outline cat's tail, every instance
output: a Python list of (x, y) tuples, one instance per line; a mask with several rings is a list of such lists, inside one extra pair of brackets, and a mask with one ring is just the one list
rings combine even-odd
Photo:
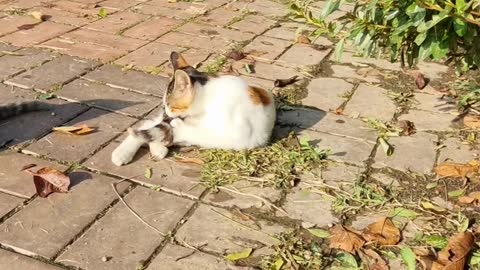
[(45, 102), (39, 101), (26, 101), (22, 102), (11, 103), (4, 105), (0, 105), (0, 120), (4, 120), (11, 117), (23, 114), (24, 113), (36, 111), (40, 111), (51, 110), (53, 107), (53, 105)]

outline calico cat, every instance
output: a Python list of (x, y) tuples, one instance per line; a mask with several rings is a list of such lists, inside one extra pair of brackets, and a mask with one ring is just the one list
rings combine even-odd
[(2, 105), (0, 103), (0, 121), (19, 115), (29, 112), (38, 111), (44, 111), (53, 109), (52, 105), (44, 102), (38, 101), (22, 101), (24, 102), (19, 102), (6, 104)]
[[(194, 145), (205, 148), (215, 148), (231, 150), (249, 149), (265, 145), (269, 142), (276, 118), (276, 111), (272, 93), (257, 87), (250, 86), (241, 78), (227, 75), (223, 76), (210, 76), (197, 70), (188, 64), (179, 53), (172, 52), (170, 58), (174, 71), (173, 77), (169, 84), (163, 99), (163, 103), (166, 115), (172, 119), (167, 129), (159, 130), (154, 124), (165, 123), (159, 118), (149, 125), (143, 125), (139, 130), (156, 133), (160, 140), (164, 140), (165, 135), (161, 137), (161, 132), (172, 132), (172, 145)], [(151, 135), (149, 141), (133, 135), (132, 129), (130, 135), (112, 154), (112, 162), (118, 166), (129, 163), (140, 146), (146, 143), (154, 143), (157, 137)]]

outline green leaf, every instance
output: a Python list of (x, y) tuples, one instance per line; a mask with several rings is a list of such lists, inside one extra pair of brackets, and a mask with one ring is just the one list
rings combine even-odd
[(448, 43), (444, 41), (433, 41), (431, 45), (432, 55), (435, 60), (440, 60), (444, 58), (448, 53), (449, 51), (448, 47)]
[(433, 15), (432, 18), (432, 20), (425, 22), (420, 23), (417, 27), (417, 31), (419, 32), (423, 32), (428, 30), (435, 26), (440, 22), (447, 18), (448, 16), (448, 12), (445, 12), (446, 9), (437, 15)]
[(389, 216), (394, 217), (402, 217), (410, 219), (414, 219), (421, 214), (415, 212), (415, 211), (403, 208), (394, 208), (389, 214)]
[[(465, 4), (465, 0), (457, 0), (455, 1), (457, 12), (458, 13), (463, 14), (465, 10), (466, 5)], [(472, 2), (474, 2), (473, 0)]]
[(429, 210), (433, 210), (437, 212), (444, 212), (447, 210), (439, 206), (437, 206), (429, 202), (421, 202), (421, 206), (426, 209)]
[(330, 233), (328, 231), (320, 229), (308, 229), (309, 232), (313, 235), (320, 238), (328, 238), (330, 237)]
[(145, 175), (144, 173), (145, 178), (150, 179), (151, 179), (152, 175), (152, 168), (148, 167), (145, 169)]
[(384, 138), (380, 137), (379, 140), (381, 146), (383, 150), (387, 156), (391, 156), (393, 154), (394, 150), (393, 146), (388, 143)]
[(416, 257), (414, 253), (411, 248), (407, 247), (403, 247), (400, 251), (401, 256), (404, 263), (408, 268), (408, 270), (415, 270), (416, 268)]
[(36, 98), (36, 99), (43, 100), (49, 100), (56, 97), (55, 96), (55, 95), (51, 93), (48, 93), (44, 94), (39, 94)]
[(344, 0), (329, 0), (323, 9), (320, 15), (320, 20), (323, 20), (335, 11), (337, 11), (342, 4), (343, 4)]
[(248, 248), (244, 250), (239, 252), (229, 254), (224, 257), (226, 260), (231, 261), (236, 261), (242, 259), (248, 258), (250, 256), (253, 251), (253, 249), (252, 248)]
[(272, 266), (271, 270), (272, 269), (273, 270), (280, 270), (284, 264), (284, 262), (282, 258), (278, 258)]
[(479, 264), (480, 264), (480, 251), (477, 251), (473, 253), (469, 261), (468, 265), (471, 266), (475, 266)]
[(346, 267), (357, 268), (358, 268), (358, 264), (354, 256), (349, 253), (346, 253), (344, 252), (337, 255), (336, 260), (340, 262), (342, 266)]
[(438, 185), (438, 183), (434, 182), (432, 183), (430, 183), (426, 185), (427, 190), (428, 189), (432, 189), (437, 187)]
[(417, 44), (419, 46), (424, 42), (427, 36), (427, 32), (420, 32), (417, 36), (414, 41), (416, 45)]
[(442, 249), (447, 246), (448, 242), (448, 238), (447, 240), (445, 237), (437, 235), (431, 235), (429, 236), (424, 236), (422, 240), (428, 245), (433, 247), (437, 249)]
[(466, 217), (464, 217), (463, 221), (459, 224), (458, 231), (459, 232), (464, 232), (468, 229), (470, 222), (470, 220)]
[(98, 11), (98, 16), (102, 18), (104, 18), (108, 16), (108, 14), (105, 8), (100, 8), (99, 13)]
[(335, 53), (334, 51), (335, 57), (335, 61), (340, 61), (342, 53), (343, 53), (345, 43), (345, 39), (341, 39), (337, 44), (335, 47)]
[(454, 191), (448, 192), (448, 197), (452, 198), (456, 198), (461, 196), (465, 194), (465, 190), (463, 189), (458, 189), (460, 190), (456, 190)]
[(455, 18), (455, 19), (453, 23), (454, 29), (458, 36), (463, 37), (467, 32), (468, 28), (467, 24), (463, 20), (459, 18)]

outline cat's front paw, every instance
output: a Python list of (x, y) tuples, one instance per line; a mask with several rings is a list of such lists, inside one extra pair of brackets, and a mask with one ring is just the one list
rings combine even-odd
[(132, 161), (134, 155), (135, 154), (130, 151), (126, 151), (120, 147), (117, 147), (112, 153), (111, 160), (116, 166), (120, 166), (125, 165)]
[(183, 125), (184, 123), (182, 119), (178, 118), (175, 118), (171, 120), (170, 125), (171, 127), (176, 128), (177, 128)]

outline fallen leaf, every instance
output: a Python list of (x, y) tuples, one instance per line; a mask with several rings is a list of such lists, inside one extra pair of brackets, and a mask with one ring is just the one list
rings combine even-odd
[(415, 265), (416, 266), (415, 254), (410, 247), (402, 247), (400, 251), (401, 256), (404, 263), (407, 266), (408, 270), (414, 270), (416, 269)]
[(381, 219), (376, 222), (369, 225), (364, 229), (363, 235), (364, 239), (370, 242), (374, 242), (380, 245), (394, 245), (398, 243), (400, 239), (400, 229), (396, 228), (391, 219), (387, 217)]
[(328, 231), (320, 229), (308, 229), (309, 232), (313, 235), (320, 238), (328, 238), (330, 237), (330, 233)]
[(388, 270), (390, 269), (386, 262), (378, 253), (371, 249), (366, 249), (364, 250), (360, 250), (359, 252), (359, 256), (366, 266), (366, 270)]
[(464, 232), (455, 235), (449, 239), (447, 246), (438, 253), (437, 260), (433, 262), (432, 270), (464, 270), (467, 257), (474, 244), (474, 237), (472, 233), (468, 232)]
[(402, 217), (410, 219), (414, 219), (421, 214), (415, 212), (415, 211), (403, 208), (395, 208), (390, 212), (389, 216), (392, 217)]
[(415, 247), (414, 250), (413, 250), (416, 256), (417, 261), (421, 264), (424, 270), (430, 270), (432, 267), (433, 262), (435, 259), (435, 254), (430, 248), (422, 247)]
[(448, 197), (454, 198), (459, 197), (463, 195), (464, 195), (465, 191), (464, 189), (458, 189), (460, 190), (456, 190), (448, 192)]
[(275, 87), (279, 87), (282, 88), (294, 83), (297, 81), (298, 76), (293, 76), (293, 77), (286, 79), (279, 79), (275, 80), (274, 85)]
[(396, 126), (401, 129), (400, 134), (402, 136), (409, 136), (415, 133), (416, 133), (416, 129), (414, 123), (408, 120), (401, 120), (397, 122)]
[(282, 258), (278, 258), (272, 266), (271, 270), (272, 269), (273, 270), (280, 270), (284, 264), (284, 262)]
[(436, 212), (443, 212), (447, 211), (446, 209), (439, 206), (437, 206), (429, 202), (421, 202), (421, 206), (425, 209), (430, 210), (432, 210)]
[(462, 196), (458, 198), (458, 202), (464, 204), (472, 204), (476, 206), (480, 206), (480, 192), (473, 192), (466, 196)]
[(450, 162), (446, 162), (439, 164), (436, 168), (435, 166), (434, 171), (438, 176), (443, 177), (449, 177), (464, 178), (468, 175), (474, 174), (478, 172), (480, 168), (480, 164), (476, 160), (472, 160), (472, 161), (466, 164)]
[(381, 146), (383, 150), (387, 156), (391, 156), (393, 154), (394, 150), (393, 146), (389, 144), (387, 140), (381, 137), (380, 136), (379, 141)]
[(250, 64), (246, 63), (244, 66), (244, 68), (246, 72), (246, 73), (250, 74), (255, 73), (254, 68), (254, 66)]
[(100, 18), (104, 18), (108, 16), (108, 14), (105, 8), (100, 8), (99, 13), (98, 11), (98, 15)]
[(29, 14), (34, 18), (38, 20), (43, 21), (46, 19), (46, 15), (45, 17), (41, 12), (37, 11), (34, 11)]
[(465, 126), (469, 128), (475, 129), (479, 129), (480, 127), (480, 116), (468, 115), (463, 118), (464, 127)]
[(69, 126), (55, 127), (54, 126), (53, 131), (56, 131), (69, 134), (80, 135), (84, 135), (92, 132), (96, 129), (88, 127), (88, 126), (84, 124), (80, 126)]
[(347, 268), (348, 269), (358, 269), (358, 264), (356, 258), (352, 255), (348, 253), (342, 252), (336, 256), (336, 260), (338, 260), (341, 264), (342, 266)]
[(152, 168), (148, 167), (145, 169), (145, 175), (144, 173), (145, 178), (150, 179), (151, 179), (152, 175)]
[(229, 254), (225, 256), (225, 259), (229, 261), (236, 261), (242, 259), (248, 258), (251, 254), (253, 251), (253, 249), (252, 248), (248, 248), (244, 250), (239, 252)]
[(50, 194), (54, 192), (64, 193), (68, 192), (68, 189), (70, 185), (70, 178), (63, 173), (57, 170), (52, 168), (45, 167), (40, 169), (36, 172), (30, 171), (32, 170), (26, 169), (25, 171), (33, 175), (33, 178), (37, 193), (41, 197), (46, 197)]
[(248, 56), (259, 57), (268, 53), (269, 52), (255, 50), (251, 50), (247, 52), (247, 54)]
[(421, 90), (425, 88), (428, 82), (428, 81), (421, 72), (415, 72), (412, 74), (416, 84), (417, 88)]
[(436, 235), (430, 235), (428, 236), (424, 236), (422, 239), (426, 244), (437, 249), (442, 249), (446, 247), (448, 242), (446, 238), (442, 236)]
[(306, 44), (310, 44), (311, 42), (309, 38), (304, 35), (298, 35), (296, 39), (296, 43)]
[(25, 171), (25, 170), (38, 166), (35, 164), (26, 164), (28, 165), (24, 165), (21, 169), (20, 171)]
[(357, 233), (353, 231), (348, 229), (341, 225), (336, 225), (331, 229), (330, 248), (334, 248), (343, 250), (350, 253), (355, 253), (359, 249), (365, 244), (365, 240)]
[(245, 58), (245, 54), (243, 52), (235, 50), (235, 51), (230, 52), (227, 56), (227, 58), (233, 59), (233, 60), (237, 61), (241, 60)]
[(204, 164), (204, 161), (202, 159), (193, 157), (189, 157), (177, 156), (175, 157), (176, 161), (183, 163), (191, 163), (200, 165)]

